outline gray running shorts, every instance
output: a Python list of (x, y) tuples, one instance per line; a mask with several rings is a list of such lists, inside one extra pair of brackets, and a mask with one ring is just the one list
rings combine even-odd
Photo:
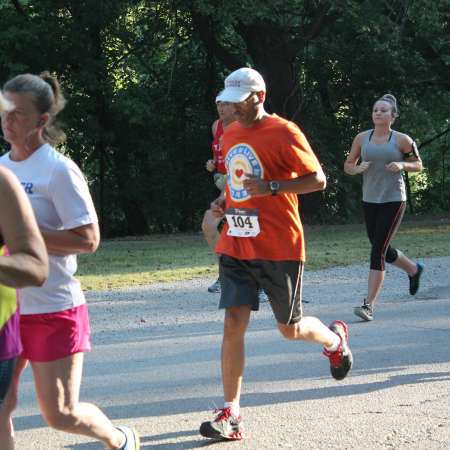
[(239, 306), (250, 306), (255, 311), (259, 309), (259, 303), (258, 290), (262, 288), (268, 297), (277, 322), (288, 325), (298, 322), (302, 317), (302, 286), (303, 262), (297, 261), (241, 260), (225, 255), (219, 255), (219, 274), (221, 285), (221, 293), (219, 308), (224, 309)]

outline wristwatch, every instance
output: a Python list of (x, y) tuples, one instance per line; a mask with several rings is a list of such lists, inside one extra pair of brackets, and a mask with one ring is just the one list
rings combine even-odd
[(280, 188), (280, 186), (279, 182), (275, 181), (271, 180), (273, 181), (269, 181), (269, 186), (271, 193), (271, 195), (276, 196)]

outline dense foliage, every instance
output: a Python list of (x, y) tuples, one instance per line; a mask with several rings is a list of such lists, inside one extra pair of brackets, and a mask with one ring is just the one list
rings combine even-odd
[(353, 138), (358, 131), (370, 127), (370, 107), (386, 91), (398, 96), (401, 115), (395, 127), (413, 136), (419, 142), (426, 169), (422, 174), (409, 177), (413, 195), (412, 206), (417, 210), (449, 209), (450, 152), (449, 148), (450, 106), (450, 0), (396, 0), (375, 2), (368, 0), (250, 0), (246, 1), (166, 0), (0, 0), (0, 83), (21, 72), (39, 72), (47, 68), (60, 77), (69, 102), (61, 118), (69, 137), (64, 150), (80, 165), (88, 176), (100, 215), (104, 233), (111, 235), (198, 229), (202, 213), (216, 193), (203, 163), (210, 157), (210, 124), (216, 117), (214, 98), (228, 72), (243, 65), (253, 66), (262, 73), (268, 84), (267, 109), (297, 122), (305, 132), (323, 163), (329, 178), (328, 190), (323, 194), (307, 196), (303, 199), (304, 214), (311, 220), (332, 222), (349, 220), (359, 215), (360, 179), (343, 175), (342, 165)]

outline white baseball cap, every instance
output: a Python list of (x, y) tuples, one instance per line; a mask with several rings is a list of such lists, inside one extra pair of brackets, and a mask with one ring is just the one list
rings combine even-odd
[(216, 99), (216, 103), (218, 101), (236, 103), (243, 101), (253, 92), (259, 92), (263, 91), (266, 92), (266, 86), (263, 78), (256, 70), (249, 68), (242, 68), (233, 72), (225, 79), (224, 90), (220, 92)]
[(221, 91), (217, 94), (216, 99), (216, 101), (215, 99), (216, 104), (222, 101), (220, 97), (223, 91)]

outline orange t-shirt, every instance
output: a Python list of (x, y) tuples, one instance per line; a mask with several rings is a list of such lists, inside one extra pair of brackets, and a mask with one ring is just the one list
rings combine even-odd
[(250, 128), (246, 128), (235, 122), (228, 126), (222, 138), (222, 149), (227, 169), (226, 200), (226, 208), (253, 209), (259, 210), (258, 220), (261, 232), (255, 237), (236, 237), (227, 235), (228, 223), (223, 229), (215, 249), (217, 253), (245, 260), (257, 259), (278, 261), (283, 260), (305, 261), (305, 249), (303, 231), (298, 209), (299, 204), (297, 194), (291, 193), (280, 193), (275, 196), (271, 195), (251, 198), (243, 187), (244, 173), (249, 173), (267, 180), (288, 180), (314, 173), (320, 170), (319, 162), (302, 132), (295, 124), (272, 114)]

